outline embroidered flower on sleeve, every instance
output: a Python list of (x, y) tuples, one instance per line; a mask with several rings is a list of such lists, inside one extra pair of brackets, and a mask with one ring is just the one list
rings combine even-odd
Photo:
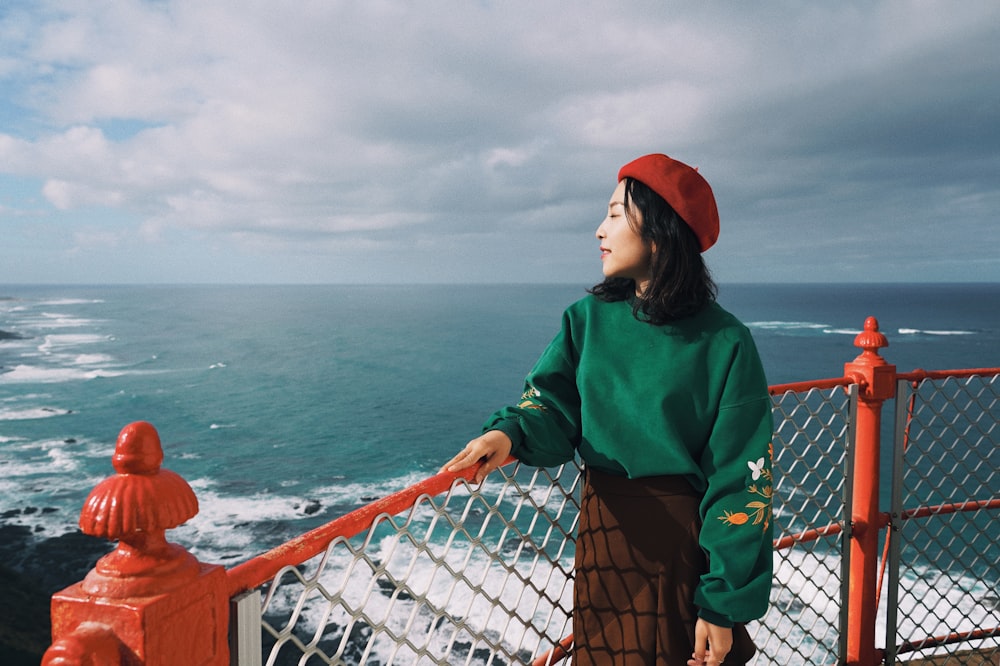
[[(773, 448), (769, 443), (769, 456), (747, 461), (753, 483), (749, 484), (746, 492), (753, 499), (745, 504), (746, 511), (733, 512), (725, 511), (717, 518), (730, 526), (737, 526), (749, 523), (753, 525), (762, 525), (762, 529), (767, 529), (770, 523), (772, 510), (773, 478), (771, 469), (768, 463), (773, 454)], [(762, 484), (755, 483), (764, 479)]]
[(533, 409), (545, 411), (546, 407), (541, 402), (541, 392), (533, 386), (529, 385), (523, 393), (517, 406), (520, 408), (529, 409)]

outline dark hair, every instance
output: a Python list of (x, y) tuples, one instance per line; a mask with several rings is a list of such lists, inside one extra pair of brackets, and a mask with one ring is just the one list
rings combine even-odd
[[(652, 277), (642, 296), (635, 295), (635, 281), (630, 278), (608, 278), (588, 291), (599, 299), (608, 302), (633, 299), (633, 314), (657, 326), (693, 315), (715, 300), (717, 288), (703, 259), (699, 242), (693, 231), (664, 199), (640, 181), (627, 177), (625, 191), (625, 208), (629, 223), (634, 226), (645, 244), (657, 247), (652, 258)], [(642, 224), (637, 225), (635, 211), (641, 215)]]

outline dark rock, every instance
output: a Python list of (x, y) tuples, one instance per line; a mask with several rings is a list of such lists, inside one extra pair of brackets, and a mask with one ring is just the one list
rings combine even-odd
[[(51, 641), (50, 600), (53, 594), (81, 580), (94, 565), (98, 559), (113, 548), (113, 544), (77, 531), (53, 538), (41, 539), (28, 526), (0, 523), (0, 577), (0, 653), (4, 666), (37, 665)], [(2, 515), (19, 515), (21, 510), (10, 510)]]
[(492, 666), (509, 666), (503, 661), (493, 655), (492, 651), (486, 648), (479, 648), (473, 651), (473, 659), (481, 661), (483, 663), (488, 663)]
[(81, 580), (94, 565), (99, 558), (113, 549), (114, 543), (75, 531), (51, 538), (37, 538), (27, 526), (0, 523), (0, 560), (11, 569), (34, 580), (36, 591), (47, 598), (57, 591)]
[[(2, 559), (9, 566), (11, 566), (11, 556), (24, 550), (29, 547), (31, 540), (30, 529), (22, 525), (0, 523), (0, 555)], [(21, 509), (14, 509), (6, 512), (4, 515), (10, 517), (20, 515)]]
[(0, 564), (0, 598), (4, 599), (0, 606), (0, 653), (6, 666), (37, 666), (50, 641), (49, 597), (38, 592), (36, 581)]
[(404, 586), (398, 586), (388, 579), (382, 578), (378, 578), (376, 582), (381, 594), (391, 598), (394, 593), (397, 593), (397, 599), (403, 601), (411, 601), (415, 598), (406, 590)]

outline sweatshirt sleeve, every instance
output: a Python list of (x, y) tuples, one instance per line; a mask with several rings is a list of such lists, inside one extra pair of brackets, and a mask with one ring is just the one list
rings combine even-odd
[(708, 484), (701, 506), (702, 529), (699, 541), (707, 556), (709, 569), (702, 577), (694, 599), (701, 618), (720, 626), (726, 626), (759, 618), (766, 612), (772, 581), (773, 558), (772, 493), (772, 446), (773, 423), (770, 398), (757, 350), (748, 332), (734, 349), (717, 419), (712, 429), (700, 463)]
[(575, 354), (573, 347), (571, 329), (568, 316), (564, 315), (562, 329), (545, 350), (526, 379), (524, 391), (518, 404), (503, 408), (494, 414), (484, 423), (483, 431), (500, 430), (509, 436), (513, 444), (511, 455), (532, 466), (549, 467), (565, 463), (574, 458), (580, 437), (580, 398), (576, 383)]

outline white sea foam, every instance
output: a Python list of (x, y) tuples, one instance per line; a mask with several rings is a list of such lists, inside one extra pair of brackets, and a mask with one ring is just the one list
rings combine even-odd
[(793, 330), (797, 329), (814, 330), (822, 330), (828, 328), (828, 324), (798, 321), (755, 321), (745, 324), (750, 328), (755, 328), (767, 330)]
[(21, 511), (33, 507), (32, 511), (6, 518), (5, 522), (30, 526), (42, 539), (73, 531), (76, 527), (76, 517), (87, 495), (104, 477), (92, 471), (95, 467), (93, 460), (99, 458), (108, 459), (107, 446), (102, 443), (53, 440), (33, 440), (8, 438), (2, 441), (4, 454), (0, 459), (0, 495), (4, 500), (4, 509)]
[(408, 487), (426, 479), (426, 475), (418, 472), (413, 472), (404, 476), (388, 479), (373, 483), (346, 483), (335, 485), (320, 486), (312, 491), (310, 495), (327, 503), (334, 504), (349, 504), (356, 503), (359, 498), (380, 498)]
[(257, 493), (247, 496), (233, 496), (220, 493), (213, 482), (206, 479), (197, 479), (189, 482), (199, 499), (199, 513), (181, 527), (171, 531), (172, 539), (183, 544), (203, 561), (216, 562), (248, 559), (263, 552), (253, 526), (262, 527), (270, 523), (282, 523), (311, 517), (305, 509), (317, 500), (312, 492), (309, 498), (295, 495), (271, 493)]
[(975, 331), (957, 330), (929, 330), (909, 328), (899, 328), (897, 332), (901, 335), (918, 335), (922, 334), (926, 335), (943, 336), (953, 336), (974, 335)]
[(61, 313), (43, 312), (34, 317), (25, 317), (21, 320), (27, 324), (40, 329), (54, 329), (77, 328), (94, 324), (96, 320)]
[(63, 298), (39, 301), (38, 305), (46, 306), (83, 305), (104, 303), (104, 299), (85, 299)]
[(77, 368), (44, 367), (20, 364), (15, 366), (10, 370), (0, 375), (0, 383), (57, 383), (88, 380), (99, 378), (107, 378), (123, 376), (128, 372), (106, 369), (92, 369), (88, 370)]
[(13, 408), (0, 408), (0, 421), (7, 421), (28, 420), (48, 418), (69, 414), (70, 410), (48, 407), (30, 407), (21, 409)]
[(95, 334), (50, 334), (45, 336), (43, 343), (38, 346), (38, 350), (44, 353), (49, 353), (67, 348), (104, 342), (108, 339), (106, 336)]
[(799, 335), (807, 335), (815, 333), (820, 333), (830, 335), (858, 335), (860, 329), (836, 327), (829, 324), (806, 321), (792, 321), (774, 320), (772, 321), (752, 321), (745, 324), (750, 328), (778, 334)]
[[(263, 551), (251, 526), (263, 527), (270, 523), (285, 523), (298, 520), (309, 520), (314, 523), (312, 508), (365, 504), (410, 486), (425, 479), (425, 475), (414, 473), (403, 477), (372, 483), (351, 483), (312, 488), (306, 496), (291, 493), (265, 492), (242, 496), (227, 495), (219, 491), (215, 483), (207, 479), (188, 480), (199, 500), (200, 513), (183, 526), (171, 532), (181, 542), (207, 561), (223, 561), (235, 559), (249, 559)], [(278, 483), (279, 489), (288, 486)]]
[(115, 359), (109, 355), (103, 354), (79, 354), (74, 359), (74, 364), (79, 365), (99, 365), (113, 363)]
[(51, 393), (18, 393), (18, 394), (2, 398), (0, 398), (0, 404), (5, 405), (14, 405), (29, 404), (31, 407), (42, 406), (38, 403), (45, 403), (51, 401), (52, 397)]
[[(19, 447), (18, 460), (14, 467), (23, 469), (26, 475), (34, 473), (49, 473), (60, 474), (66, 471), (79, 469), (83, 459), (92, 459), (96, 458), (109, 459), (108, 444), (103, 442), (75, 441), (44, 439), (46, 440), (27, 441)], [(48, 468), (38, 468), (46, 461), (53, 467)]]

